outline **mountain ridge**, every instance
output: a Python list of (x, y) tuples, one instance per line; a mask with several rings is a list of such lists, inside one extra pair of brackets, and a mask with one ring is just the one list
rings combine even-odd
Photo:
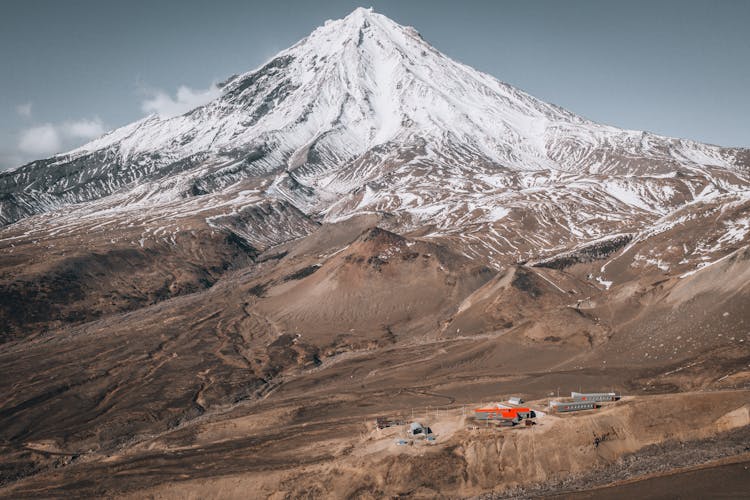
[[(467, 253), (488, 260), (496, 252), (520, 261), (567, 247), (622, 232), (638, 232), (644, 224), (710, 193), (735, 193), (743, 198), (748, 191), (748, 152), (601, 125), (533, 97), (509, 85), (451, 59), (429, 45), (414, 28), (402, 26), (371, 10), (359, 8), (343, 19), (328, 22), (257, 69), (232, 77), (223, 84), (219, 98), (177, 117), (163, 118), (153, 115), (120, 128), (66, 154), (32, 163), (0, 175), (0, 223), (7, 225), (28, 216), (65, 207), (87, 211), (84, 205), (157, 209), (210, 193), (242, 203), (249, 191), (258, 199), (281, 200), (324, 223), (366, 213), (393, 214), (392, 230), (409, 231), (432, 225), (435, 238), (464, 231), (480, 239)], [(550, 238), (530, 234), (530, 244), (496, 242), (508, 237), (505, 232), (530, 216), (543, 226), (557, 219), (569, 234), (556, 230)], [(613, 210), (620, 222), (610, 223)], [(583, 208), (589, 217), (576, 215)]]

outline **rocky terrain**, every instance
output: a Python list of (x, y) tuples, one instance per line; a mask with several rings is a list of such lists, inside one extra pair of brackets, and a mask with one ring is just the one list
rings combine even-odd
[[(641, 477), (658, 456), (669, 456), (658, 470), (667, 473), (705, 461), (747, 461), (750, 393), (750, 152), (615, 128), (591, 122), (445, 57), (415, 31), (368, 10), (358, 9), (344, 19), (330, 22), (256, 70), (227, 79), (217, 100), (176, 118), (147, 117), (66, 154), (34, 162), (0, 175), (0, 497), (383, 497), (547, 495)], [(470, 429), (474, 405), (517, 394), (543, 408), (550, 394), (581, 389), (622, 391), (625, 400), (585, 414), (545, 417), (529, 429)], [(396, 447), (399, 430), (375, 431), (376, 416), (429, 422), (438, 437), (432, 446)]]

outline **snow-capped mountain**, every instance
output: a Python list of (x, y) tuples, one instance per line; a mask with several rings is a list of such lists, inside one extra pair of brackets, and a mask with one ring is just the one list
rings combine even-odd
[(363, 213), (388, 213), (388, 225), (402, 232), (418, 230), (428, 237), (459, 240), (465, 254), (493, 261), (504, 256), (519, 260), (552, 253), (615, 234), (636, 233), (688, 203), (719, 195), (745, 199), (748, 192), (749, 151), (713, 146), (597, 124), (558, 107), (543, 102), (496, 79), (452, 60), (431, 46), (412, 27), (405, 27), (362, 7), (341, 20), (330, 21), (258, 69), (226, 80), (218, 99), (175, 118), (152, 116), (120, 128), (69, 153), (31, 163), (0, 176), (0, 223), (5, 224), (72, 204), (85, 214), (164, 209), (173, 214), (205, 210), (209, 221), (259, 205), (291, 206), (303, 216), (327, 223)]
[[(593, 484), (589, 470), (605, 480), (646, 470), (643, 464), (683, 468), (688, 454), (703, 460), (745, 454), (750, 363), (750, 151), (713, 146), (596, 124), (447, 58), (410, 29), (368, 10), (358, 9), (344, 19), (327, 23), (258, 69), (226, 80), (217, 99), (175, 118), (147, 117), (71, 151), (0, 175), (0, 497), (178, 496), (187, 489), (240, 497), (251, 488), (295, 498), (320, 491), (336, 496), (489, 496), (558, 493), (554, 488)], [(440, 412), (415, 413), (439, 430), (459, 427), (464, 409), (496, 394), (515, 394), (540, 403), (553, 388), (574, 389), (580, 384), (588, 390), (623, 390), (628, 399), (583, 417), (605, 442), (601, 454), (591, 447), (591, 434), (574, 432), (575, 421), (553, 417), (540, 431), (560, 446), (535, 446), (530, 431), (444, 432), (423, 452), (431, 464), (413, 475), (419, 457), (390, 449), (396, 428), (361, 439), (364, 420), (371, 430), (379, 415), (400, 418), (428, 405)], [(492, 471), (484, 465), (493, 458), (507, 466)], [(631, 471), (621, 465), (641, 456)]]

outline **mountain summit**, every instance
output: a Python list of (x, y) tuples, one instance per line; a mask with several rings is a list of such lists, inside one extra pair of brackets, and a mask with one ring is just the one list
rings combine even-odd
[[(601, 125), (541, 101), (494, 78), (448, 58), (425, 41), (417, 31), (361, 7), (343, 19), (330, 21), (256, 70), (233, 77), (223, 83), (218, 99), (174, 118), (149, 117), (116, 130), (69, 153), (32, 163), (0, 176), (0, 223), (4, 224), (70, 204), (104, 200), (95, 206), (157, 207), (208, 194), (235, 197), (242, 206), (251, 191), (255, 201), (289, 203), (308, 217), (333, 222), (363, 213), (391, 213), (392, 228), (401, 231), (433, 226), (435, 235), (477, 234), (467, 253), (476, 256), (505, 255), (520, 259), (621, 232), (637, 232), (644, 223), (663, 216), (702, 195), (746, 191), (748, 152)], [(537, 228), (551, 225), (557, 229), (512, 240), (497, 233), (528, 225), (531, 218)]]

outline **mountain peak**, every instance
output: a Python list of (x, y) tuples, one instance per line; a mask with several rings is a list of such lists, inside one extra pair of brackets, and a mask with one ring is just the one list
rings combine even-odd
[(328, 20), (300, 43), (304, 43), (313, 41), (331, 43), (335, 45), (329, 49), (342, 48), (354, 42), (355, 46), (362, 47), (362, 42), (366, 33), (380, 40), (390, 39), (402, 44), (402, 37), (415, 37), (421, 40), (421, 37), (414, 28), (401, 25), (384, 15), (375, 12), (372, 7), (368, 8), (359, 7), (343, 18), (334, 20)]
[(348, 20), (361, 19), (366, 19), (371, 15), (375, 13), (373, 6), (367, 8), (363, 7), (359, 7), (355, 9), (348, 15), (344, 19)]
[(383, 21), (387, 21), (397, 26), (397, 24), (386, 16), (375, 12), (373, 8), (358, 7), (341, 19), (331, 20), (327, 20), (322, 27), (334, 25), (338, 26), (343, 25), (358, 27), (367, 26), (373, 22)]

